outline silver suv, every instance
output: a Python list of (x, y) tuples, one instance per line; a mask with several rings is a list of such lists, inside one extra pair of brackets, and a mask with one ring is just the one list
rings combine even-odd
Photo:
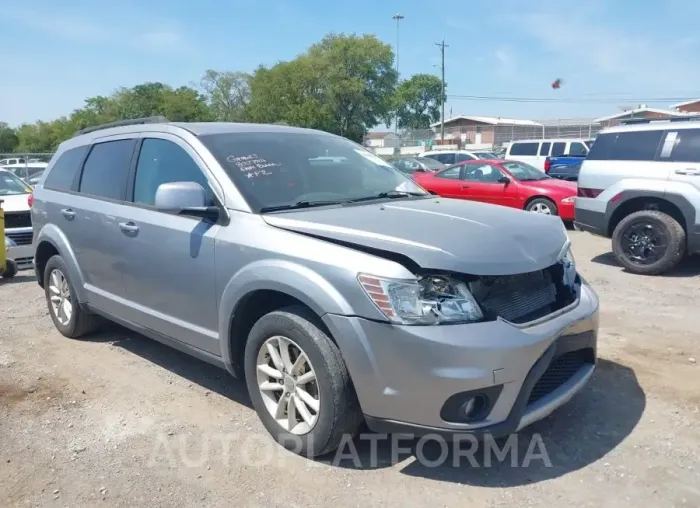
[(620, 264), (633, 273), (652, 275), (665, 273), (679, 263), (686, 254), (700, 253), (700, 116), (658, 120), (643, 119), (631, 121), (624, 125), (608, 129), (599, 134), (581, 167), (578, 179), (578, 194), (575, 207), (575, 225), (586, 231), (612, 238), (613, 253)]
[(267, 430), (283, 445), (306, 456), (334, 451), (344, 434), (354, 434), (365, 420), (371, 429), (383, 432), (509, 434), (549, 414), (581, 389), (595, 370), (599, 299), (576, 271), (566, 231), (559, 219), (497, 206), (433, 197), (383, 160), (353, 142), (324, 132), (279, 126), (217, 123), (173, 123), (144, 120), (84, 132), (62, 144), (34, 193), (33, 217), (37, 248), (35, 266), (55, 326), (66, 337), (77, 337), (95, 329), (101, 316), (244, 377), (254, 406)]

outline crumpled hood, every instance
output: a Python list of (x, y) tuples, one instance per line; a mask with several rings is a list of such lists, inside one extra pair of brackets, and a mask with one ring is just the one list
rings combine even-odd
[(501, 206), (451, 199), (435, 198), (395, 201), (357, 206), (306, 210), (277, 214), (266, 214), (262, 216), (269, 225), (288, 230), (405, 255), (425, 269), (447, 270), (474, 275), (505, 275), (535, 271), (551, 266), (558, 260), (569, 238), (559, 217), (526, 212)]

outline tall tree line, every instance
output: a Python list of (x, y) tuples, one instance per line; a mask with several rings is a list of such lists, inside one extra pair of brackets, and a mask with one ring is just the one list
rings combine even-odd
[(197, 85), (175, 87), (159, 82), (144, 83), (130, 88), (120, 88), (110, 95), (86, 98), (83, 106), (65, 117), (12, 127), (0, 120), (0, 153), (21, 152), (51, 152), (64, 140), (83, 128), (118, 120), (161, 115), (172, 121), (216, 121), (276, 123), (319, 129), (360, 141), (369, 130), (381, 124), (389, 125), (396, 118), (400, 129), (425, 129), (439, 118), (440, 78), (429, 74), (418, 74), (400, 81), (393, 63), (395, 56), (391, 47), (371, 35), (329, 34), (293, 60), (280, 62), (272, 66), (260, 66), (251, 73), (207, 70)]

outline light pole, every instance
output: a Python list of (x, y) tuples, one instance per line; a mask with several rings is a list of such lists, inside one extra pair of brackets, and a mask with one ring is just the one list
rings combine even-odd
[[(397, 13), (391, 17), (396, 21), (396, 64), (397, 80), (399, 73), (399, 53), (400, 31), (400, 21), (405, 17), (399, 13)], [(395, 133), (399, 132), (398, 131), (398, 111), (397, 113), (395, 123)]]
[(444, 143), (444, 128), (445, 116), (444, 112), (445, 100), (444, 102), (445, 96), (445, 48), (450, 46), (445, 44), (444, 40), (439, 43), (434, 43), (440, 48), (441, 52), (441, 95), (440, 99), (441, 103), (441, 143), (445, 144)]

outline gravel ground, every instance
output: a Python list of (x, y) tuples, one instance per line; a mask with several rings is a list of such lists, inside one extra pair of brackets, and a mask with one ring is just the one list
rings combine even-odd
[[(505, 461), (487, 460), (486, 455), (454, 464), (454, 457), (436, 468), (417, 460), (420, 450), (408, 448), (399, 455), (388, 442), (379, 442), (376, 462), (367, 441), (356, 442), (360, 460), (311, 460), (290, 454), (272, 443), (252, 409), (243, 384), (228, 377), (226, 373), (117, 326), (85, 340), (68, 340), (57, 334), (48, 316), (42, 292), (29, 274), (0, 284), (0, 506), (238, 507), (379, 506), (609, 506), (700, 507), (700, 364), (700, 315), (694, 300), (700, 281), (700, 260), (691, 260), (670, 276), (653, 278), (630, 275), (615, 265), (606, 240), (572, 231), (573, 248), (581, 271), (601, 296), (600, 362), (594, 379), (584, 391), (550, 417), (521, 433), (516, 447)], [(528, 446), (535, 442), (550, 461), (534, 458), (526, 465)], [(422, 451), (426, 457), (435, 450), (429, 446)]]

